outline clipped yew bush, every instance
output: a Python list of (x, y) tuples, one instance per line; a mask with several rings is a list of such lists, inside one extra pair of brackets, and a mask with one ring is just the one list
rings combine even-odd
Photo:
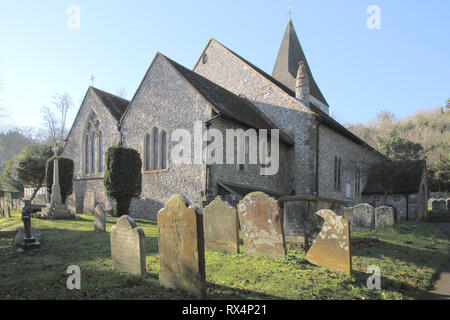
[(113, 146), (108, 149), (105, 155), (105, 164), (104, 185), (106, 194), (113, 199), (114, 211), (115, 216), (129, 215), (128, 214), (130, 203), (132, 198), (140, 196), (142, 185), (142, 174), (141, 170), (142, 166), (142, 162), (139, 153), (135, 150), (131, 148), (120, 146)]

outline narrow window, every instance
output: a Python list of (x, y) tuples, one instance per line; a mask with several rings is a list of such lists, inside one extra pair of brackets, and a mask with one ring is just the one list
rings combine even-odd
[(86, 135), (85, 140), (85, 174), (88, 174), (89, 172), (89, 158), (90, 160), (89, 151), (89, 137), (90, 136)]
[(152, 170), (158, 170), (158, 156), (159, 146), (158, 141), (159, 139), (158, 130), (155, 126), (152, 131)]
[(161, 151), (160, 160), (161, 168), (159, 169), (167, 169), (167, 135), (165, 130), (162, 130), (161, 133)]
[(103, 159), (103, 139), (102, 132), (100, 132), (99, 135), (99, 143), (98, 141), (99, 147), (98, 146), (99, 152), (99, 156), (98, 154), (99, 162), (99, 172), (103, 172), (103, 166), (104, 168)]
[(90, 149), (91, 155), (91, 173), (95, 173), (96, 167), (96, 147), (96, 135), (94, 134), (92, 135), (91, 144), (91, 151)]
[(150, 134), (147, 133), (144, 138), (144, 171), (149, 171), (150, 169), (150, 156), (151, 142), (151, 138)]

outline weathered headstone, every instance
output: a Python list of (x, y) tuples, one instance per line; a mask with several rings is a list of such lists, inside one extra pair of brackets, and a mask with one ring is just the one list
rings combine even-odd
[(98, 204), (100, 205), (97, 205), (94, 211), (94, 231), (102, 232), (106, 232), (106, 213), (104, 209), (103, 204)]
[(446, 203), (444, 199), (437, 199), (432, 202), (432, 210), (434, 211), (441, 212), (445, 212), (446, 210)]
[(380, 206), (382, 207), (377, 207), (375, 210), (375, 230), (378, 232), (393, 232), (394, 230), (395, 218), (395, 209), (394, 207), (384, 206)]
[(349, 222), (342, 217), (336, 215), (332, 210), (319, 210), (316, 214), (323, 218), (324, 222), (320, 231), (306, 255), (306, 259), (311, 263), (335, 270), (350, 274), (352, 268), (350, 238), (350, 231)]
[(341, 210), (343, 210), (343, 215), (344, 219), (345, 219), (351, 223), (353, 213), (353, 209), (355, 208), (352, 207), (345, 207)]
[(200, 298), (205, 298), (206, 290), (205, 262), (202, 214), (196, 211), (197, 208), (190, 206), (187, 200), (180, 195), (174, 195), (169, 199), (164, 208), (159, 211), (157, 216), (158, 232), (158, 243), (160, 258), (160, 264), (159, 281), (161, 286), (176, 289), (182, 289), (190, 292)]
[(77, 212), (77, 204), (76, 193), (74, 192), (73, 191), (69, 197), (68, 195), (66, 202), (67, 200), (67, 207), (69, 211), (73, 214), (76, 214)]
[(218, 197), (203, 209), (203, 222), (205, 246), (207, 250), (211, 250), (222, 251), (233, 254), (239, 253), (239, 235), (238, 214), (234, 208), (218, 196)]
[(365, 203), (362, 203), (357, 205), (353, 208), (353, 212), (351, 222), (351, 227), (353, 231), (369, 231), (374, 230), (375, 226), (375, 208), (369, 204)]
[(90, 191), (86, 191), (84, 195), (83, 204), (83, 213), (89, 214), (93, 214), (96, 205), (96, 201), (95, 192)]
[(256, 256), (263, 256), (276, 258), (286, 255), (286, 248), (281, 219), (277, 201), (266, 194), (261, 192), (254, 192), (245, 196), (238, 204), (238, 208), (240, 223), (244, 241), (244, 249), (246, 254)]
[(112, 268), (138, 276), (144, 276), (146, 271), (145, 256), (145, 235), (143, 230), (137, 226), (132, 218), (126, 215), (124, 215), (118, 219), (117, 223), (111, 228), (110, 235), (112, 262)]

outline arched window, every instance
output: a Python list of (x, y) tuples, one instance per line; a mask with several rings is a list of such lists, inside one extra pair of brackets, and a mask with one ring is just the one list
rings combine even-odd
[(168, 147), (167, 134), (166, 130), (160, 130), (156, 127), (153, 127), (150, 133), (146, 133), (144, 136), (143, 145), (143, 152), (144, 156), (143, 167), (144, 171), (155, 171), (166, 170), (168, 167), (167, 161), (168, 157)]
[(150, 134), (147, 133), (144, 138), (144, 171), (149, 171), (152, 169), (150, 169), (151, 145), (151, 138)]
[(161, 145), (160, 164), (160, 170), (167, 169), (167, 134), (165, 130), (162, 130), (161, 133)]
[(104, 168), (103, 159), (103, 136), (101, 130), (99, 133), (98, 143), (99, 147), (98, 149), (99, 157), (98, 164), (99, 162), (98, 168), (99, 166), (99, 172), (103, 172), (103, 166)]
[(85, 138), (85, 174), (88, 174), (89, 172), (89, 135), (86, 135)]
[(158, 128), (154, 127), (152, 131), (152, 170), (158, 170), (159, 168), (158, 164), (159, 142), (158, 144), (159, 137), (158, 132)]
[(88, 121), (86, 128), (84, 143), (84, 170), (85, 174), (91, 174), (103, 172), (104, 165), (103, 162), (103, 137), (101, 129), (101, 124), (98, 119), (96, 114), (93, 112)]
[(91, 173), (95, 173), (96, 171), (96, 135), (95, 132), (92, 136), (91, 141)]

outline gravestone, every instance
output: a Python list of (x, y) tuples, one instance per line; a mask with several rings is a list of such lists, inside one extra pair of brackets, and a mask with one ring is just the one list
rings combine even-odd
[(87, 191), (86, 191), (84, 195), (83, 204), (83, 213), (92, 214), (94, 213), (94, 210), (96, 205), (96, 201), (95, 192)]
[(105, 212), (103, 204), (98, 204), (100, 205), (97, 205), (94, 211), (94, 231), (102, 232), (106, 232), (106, 212)]
[(375, 226), (375, 208), (369, 204), (365, 203), (357, 204), (353, 209), (351, 223), (351, 227), (353, 231), (369, 231), (374, 230)]
[(375, 210), (375, 230), (378, 232), (393, 232), (394, 230), (395, 218), (395, 208), (387, 206), (380, 206), (382, 207), (377, 207)]
[(73, 214), (76, 214), (77, 212), (77, 204), (76, 193), (74, 192), (72, 192), (70, 196), (67, 197), (67, 207), (69, 211)]
[(116, 224), (111, 229), (110, 236), (112, 263), (112, 268), (134, 275), (143, 277), (146, 271), (145, 256), (145, 235), (143, 230), (137, 226), (132, 218), (126, 215), (119, 218)]
[(275, 258), (285, 256), (286, 254), (286, 248), (281, 219), (278, 206), (278, 201), (261, 192), (254, 192), (246, 195), (239, 203), (238, 208), (239, 218), (244, 241), (244, 249), (246, 254), (254, 256), (262, 256)]
[(444, 199), (437, 199), (432, 202), (432, 211), (441, 212), (445, 212), (446, 210), (446, 203)]
[(324, 222), (322, 228), (309, 249), (306, 255), (306, 259), (311, 263), (335, 270), (350, 274), (352, 269), (351, 262), (350, 231), (350, 223), (341, 216), (337, 216), (333, 211), (325, 209), (317, 212), (316, 214), (324, 219)]
[(239, 234), (238, 215), (235, 209), (231, 205), (224, 201), (219, 196), (203, 209), (203, 222), (205, 246), (207, 250), (220, 251), (232, 254), (239, 253)]
[(159, 281), (161, 286), (174, 289), (182, 289), (187, 291), (202, 299), (206, 296), (206, 288), (205, 263), (202, 214), (196, 211), (197, 208), (192, 207), (185, 198), (180, 195), (173, 195), (167, 202), (164, 208), (159, 211), (157, 216), (158, 232), (158, 243), (160, 258), (160, 264)]
[(351, 223), (353, 213), (353, 209), (355, 208), (352, 207), (345, 207), (341, 210), (343, 211), (343, 215), (344, 219), (345, 219)]

